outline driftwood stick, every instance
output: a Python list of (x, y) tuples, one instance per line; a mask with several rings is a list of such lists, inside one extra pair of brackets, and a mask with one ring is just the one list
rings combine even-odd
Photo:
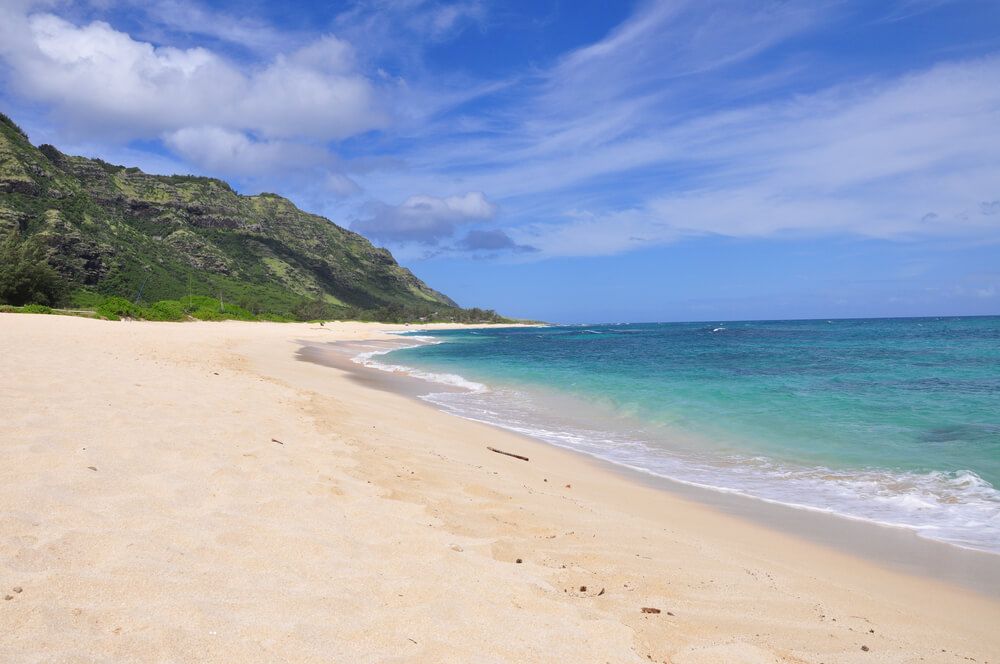
[(528, 457), (513, 453), (494, 448), (494, 447), (487, 446), (487, 449), (493, 452), (504, 455), (516, 458), (525, 461), (529, 461)]
[(283, 445), (285, 444), (281, 441), (275, 438), (272, 438), (271, 441), (278, 444)]

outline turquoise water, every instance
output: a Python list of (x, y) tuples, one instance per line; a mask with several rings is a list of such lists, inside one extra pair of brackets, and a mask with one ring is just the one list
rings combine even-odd
[(419, 376), (467, 388), (458, 392), (429, 392), (427, 399), (456, 414), (497, 424), (646, 472), (721, 490), (916, 530), (923, 536), (1000, 553), (1000, 327), (1000, 317), (977, 318), (901, 319), (607, 325), (434, 332), (432, 342), (365, 359), (371, 365), (413, 368)]

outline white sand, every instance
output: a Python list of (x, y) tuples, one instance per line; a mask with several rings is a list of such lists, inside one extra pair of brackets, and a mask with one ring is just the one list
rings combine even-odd
[[(350, 324), (320, 326), (253, 323), (113, 323), (74, 318), (0, 314), (0, 662), (389, 662), (937, 662), (1000, 662), (1000, 603), (936, 581), (904, 575), (636, 484), (573, 454), (447, 415), (407, 398), (365, 387), (337, 370), (294, 360), (296, 341), (379, 337), (387, 326)], [(486, 444), (528, 455), (528, 463), (488, 452)]]

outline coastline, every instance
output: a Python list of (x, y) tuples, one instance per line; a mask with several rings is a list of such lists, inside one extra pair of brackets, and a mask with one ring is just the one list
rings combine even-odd
[[(10, 378), (0, 397), (10, 421), (2, 442), (9, 462), (1, 471), (0, 579), (24, 590), (0, 605), (0, 648), (21, 660), (194, 658), (206, 661), (322, 660), (334, 651), (346, 661), (540, 661), (799, 662), (995, 660), (1000, 650), (1000, 602), (950, 584), (890, 569), (641, 483), (572, 452), (454, 416), (374, 384), (380, 379), (294, 359), (302, 343), (387, 338), (386, 331), (420, 328), (368, 324), (124, 323), (0, 314), (0, 366)], [(528, 463), (492, 453), (485, 446), (526, 454)]]
[[(888, 569), (958, 585), (1000, 602), (1000, 555), (945, 542), (923, 538), (910, 529), (850, 517), (845, 515), (785, 504), (741, 494), (717, 490), (656, 475), (567, 447), (563, 447), (480, 420), (470, 420), (538, 444), (555, 447), (594, 465), (602, 472), (617, 474), (631, 482), (657, 489), (752, 523), (868, 560)], [(348, 342), (334, 342), (331, 347), (306, 343), (297, 351), (300, 359), (348, 372), (360, 384), (412, 398), (420, 404), (447, 415), (459, 417), (419, 397), (431, 391), (439, 392), (455, 388), (400, 372), (386, 372), (352, 360), (359, 348)], [(383, 353), (391, 352), (393, 344), (387, 344)]]

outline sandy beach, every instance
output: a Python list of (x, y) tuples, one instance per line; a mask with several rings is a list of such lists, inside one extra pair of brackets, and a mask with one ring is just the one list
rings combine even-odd
[[(397, 326), (371, 324), (171, 323), (110, 322), (68, 317), (0, 314), (0, 414), (0, 662), (648, 662), (695, 663), (1000, 662), (1000, 599), (940, 580), (904, 572), (634, 481), (575, 454), (442, 412), (348, 371), (298, 359), (304, 344), (385, 339)], [(488, 446), (526, 456), (528, 462), (489, 451)]]

